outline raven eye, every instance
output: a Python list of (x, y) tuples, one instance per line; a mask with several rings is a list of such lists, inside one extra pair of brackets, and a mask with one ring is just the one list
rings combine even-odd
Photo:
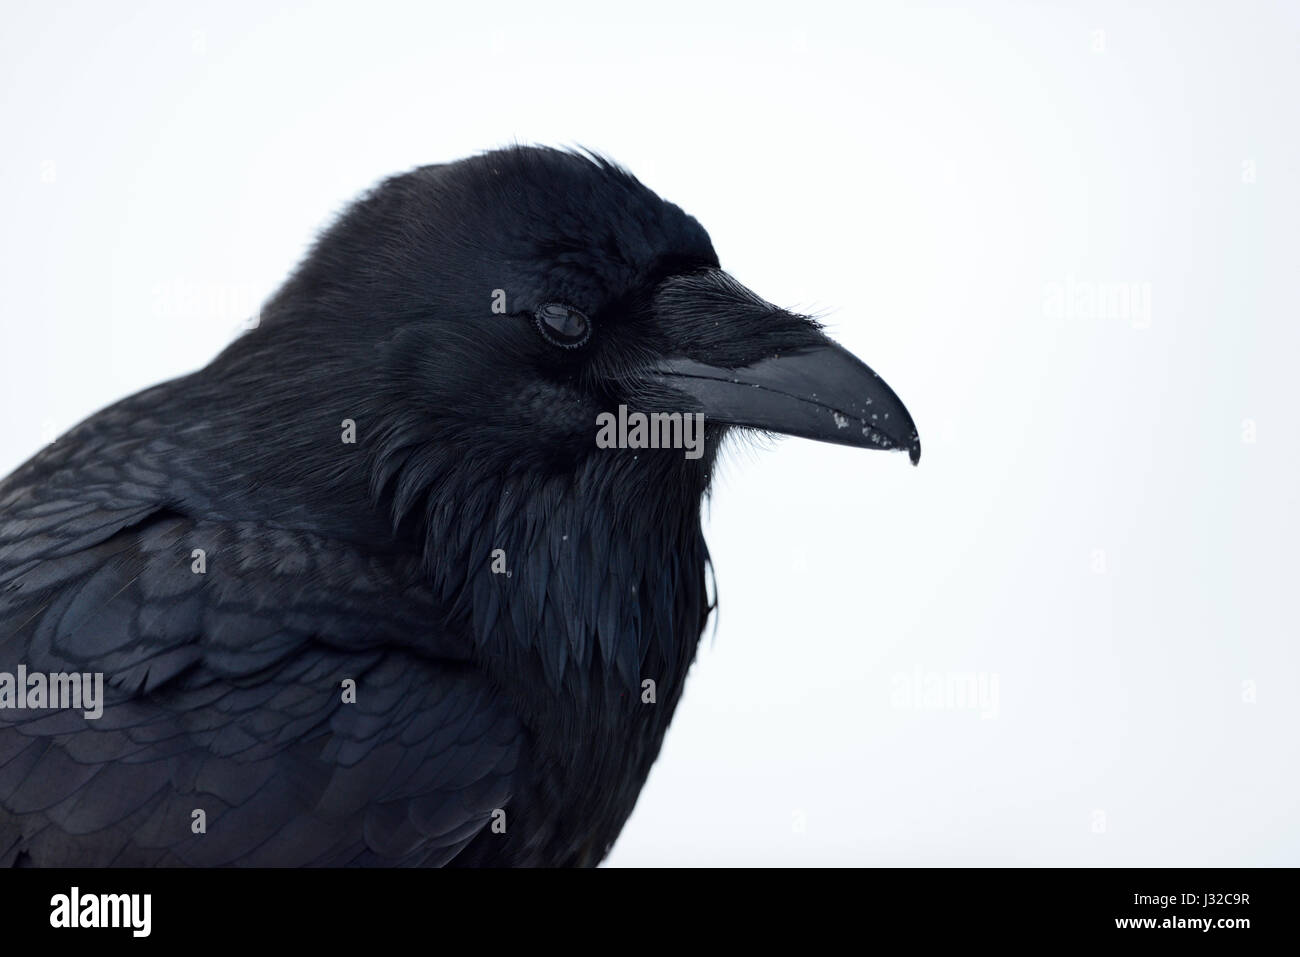
[(556, 303), (546, 303), (539, 307), (535, 313), (538, 327), (544, 338), (553, 345), (569, 349), (576, 348), (584, 344), (591, 335), (591, 323), (583, 313), (567, 305)]

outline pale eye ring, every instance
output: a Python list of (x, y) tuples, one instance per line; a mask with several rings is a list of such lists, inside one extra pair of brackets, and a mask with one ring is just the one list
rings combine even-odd
[(592, 324), (585, 314), (573, 307), (560, 303), (551, 302), (540, 305), (534, 313), (537, 326), (543, 337), (551, 344), (561, 348), (570, 349), (579, 348), (587, 342), (592, 332)]

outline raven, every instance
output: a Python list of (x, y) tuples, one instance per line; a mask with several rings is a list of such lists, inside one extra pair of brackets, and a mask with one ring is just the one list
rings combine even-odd
[[(519, 146), (393, 176), (360, 197), (323, 233), (251, 327), (202, 370), (127, 397), (81, 423), (0, 482), (0, 866), (597, 865), (615, 841), (657, 756), (711, 609), (700, 511), (722, 439), (736, 429), (780, 433), (919, 456), (919, 436), (902, 402), (873, 371), (829, 339), (814, 320), (772, 306), (723, 272), (705, 229), (611, 161), (592, 153)], [(598, 423), (618, 414), (618, 440), (597, 442)], [(695, 450), (682, 423), (703, 422)]]

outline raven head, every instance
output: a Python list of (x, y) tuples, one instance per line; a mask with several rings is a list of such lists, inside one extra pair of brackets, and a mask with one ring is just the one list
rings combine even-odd
[[(874, 372), (825, 336), (815, 321), (771, 306), (722, 271), (708, 235), (697, 221), (607, 160), (552, 149), (515, 147), (450, 164), (424, 167), (385, 181), (345, 213), (264, 311), (263, 323), (272, 328), (284, 317), (314, 317), (335, 327), (312, 331), (322, 350), (363, 337), (366, 348), (347, 347), (367, 367), (354, 369), (390, 414), (384, 423), (376, 486), (395, 480), (413, 445), (435, 445), (487, 470), (573, 474), (605, 449), (597, 441), (601, 416), (620, 412), (704, 417), (707, 454), (690, 466), (706, 473), (726, 429), (744, 427), (875, 449), (904, 449), (916, 463), (920, 449), (916, 428), (901, 401)], [(683, 460), (683, 453), (659, 450), (654, 458)]]
[[(382, 183), (342, 214), (262, 312), (261, 322), (189, 381), (177, 408), (204, 411), (200, 422), (178, 417), (173, 442), (198, 449), (183, 503), (205, 514), (256, 520), (358, 543), (371, 555), (394, 555), (411, 586), (435, 598), (427, 633), (469, 653), (533, 729), (538, 775), (591, 834), (585, 852), (598, 858), (617, 834), (658, 751), (711, 609), (700, 508), (721, 438), (738, 427), (920, 455), (918, 434), (902, 402), (870, 369), (828, 339), (814, 321), (768, 304), (722, 271), (708, 235), (694, 219), (606, 160), (550, 149), (512, 148), (397, 176)], [(658, 443), (638, 430), (637, 417), (658, 417)], [(657, 687), (656, 707), (647, 709), (641, 695), (647, 678)], [(608, 418), (627, 421), (610, 448)]]

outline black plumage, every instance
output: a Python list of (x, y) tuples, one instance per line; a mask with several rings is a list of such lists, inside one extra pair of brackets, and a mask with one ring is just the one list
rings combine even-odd
[[(583, 864), (599, 863), (618, 834), (659, 751), (709, 612), (700, 510), (720, 443), (729, 429), (750, 427), (920, 455), (912, 420), (887, 386), (804, 318), (770, 306), (720, 271), (709, 237), (697, 222), (606, 160), (550, 149), (514, 148), (392, 177), (355, 203), (324, 235), (249, 330), (204, 369), (125, 399), (78, 425), (0, 483), (0, 671), (104, 673), (104, 715), (0, 707), (0, 865)], [(676, 448), (597, 448), (597, 416), (619, 408), (705, 415), (704, 445), (697, 459)], [(201, 808), (207, 832), (191, 827)], [(340, 689), (355, 680), (354, 704)]]

